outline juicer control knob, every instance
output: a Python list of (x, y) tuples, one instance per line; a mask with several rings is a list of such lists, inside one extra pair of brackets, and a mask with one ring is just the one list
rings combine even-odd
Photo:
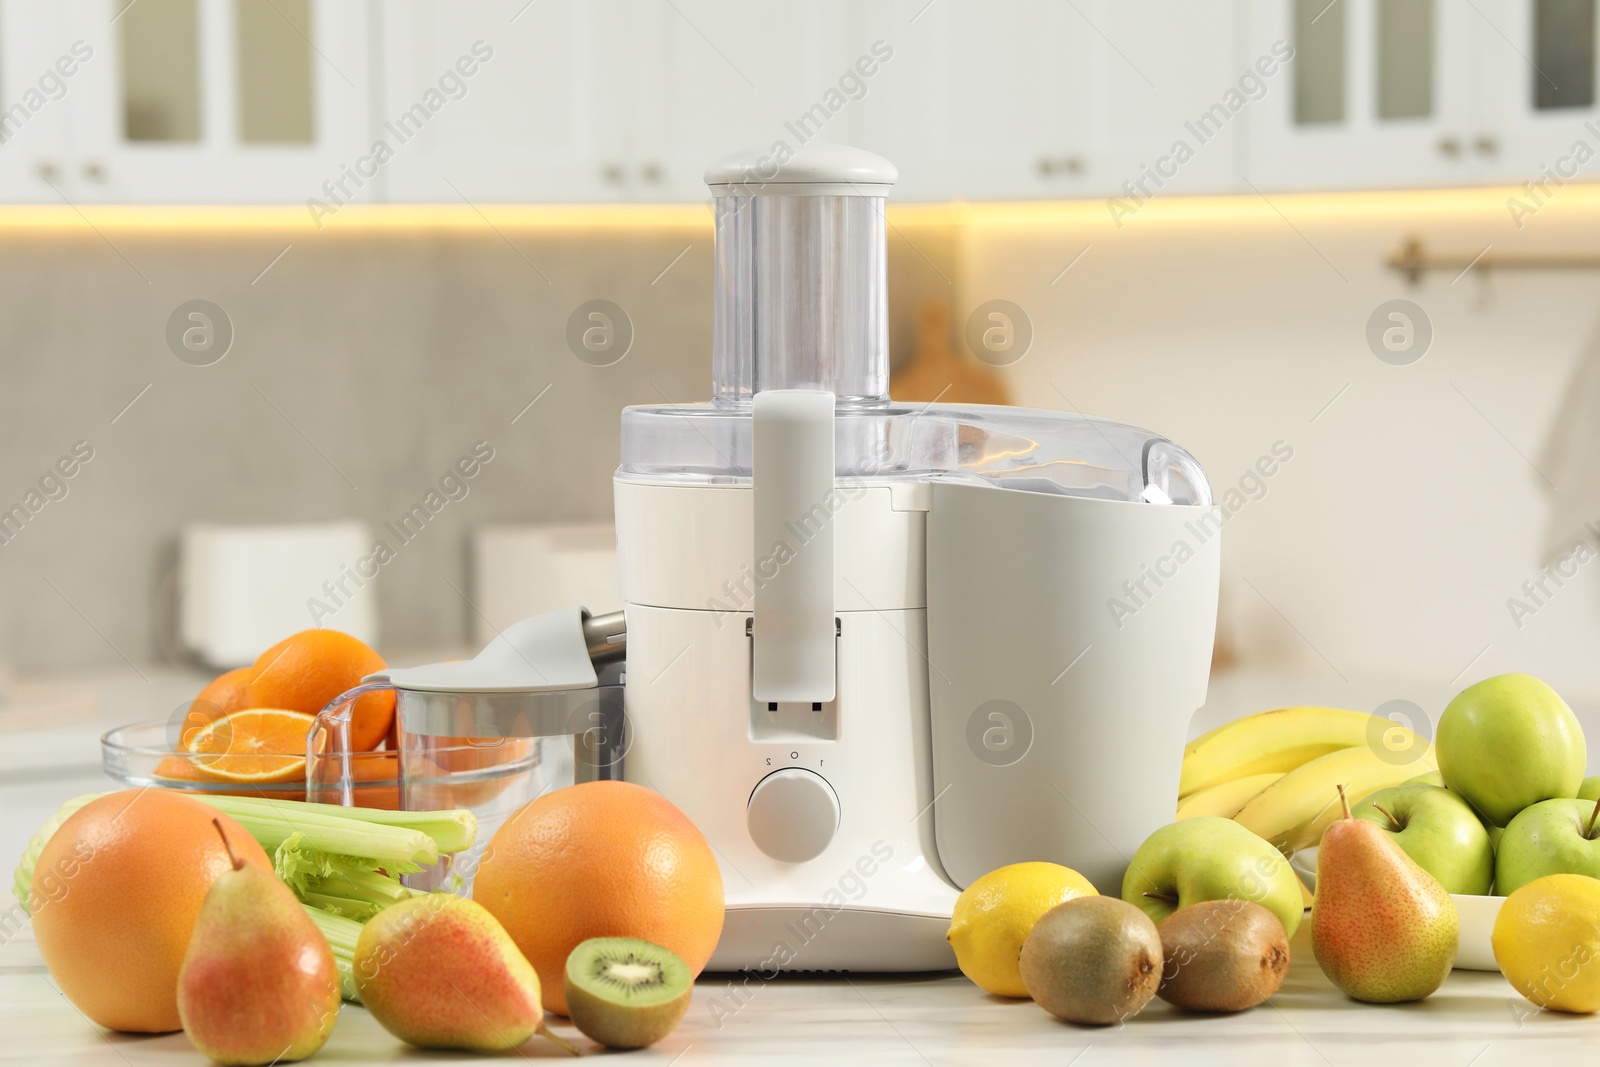
[(836, 793), (824, 778), (809, 769), (791, 767), (772, 772), (757, 784), (748, 801), (747, 824), (752, 840), (767, 855), (782, 862), (793, 863), (805, 862), (821, 854), (831, 841), (839, 826), (840, 806)]

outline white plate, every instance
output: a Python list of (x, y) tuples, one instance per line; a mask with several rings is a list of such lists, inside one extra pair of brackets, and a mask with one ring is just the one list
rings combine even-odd
[(1499, 971), (1492, 951), (1491, 936), (1498, 913), (1506, 897), (1450, 894), (1457, 907), (1459, 922), (1459, 943), (1455, 967), (1459, 969), (1490, 971)]
[[(1459, 924), (1459, 942), (1455, 968), (1482, 971), (1500, 971), (1492, 952), (1491, 936), (1500, 907), (1506, 897), (1450, 894), (1457, 908)], [(1291, 866), (1314, 891), (1316, 878), (1317, 848), (1300, 850), (1291, 859)]]

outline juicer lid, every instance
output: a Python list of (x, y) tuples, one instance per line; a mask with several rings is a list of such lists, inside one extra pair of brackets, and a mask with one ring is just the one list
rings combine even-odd
[(365, 677), (362, 682), (385, 681), (402, 690), (449, 693), (515, 692), (531, 693), (596, 688), (598, 679), (584, 635), (582, 608), (569, 608), (525, 619), (501, 631), (474, 659), (435, 663), (410, 668), (386, 669)]
[(897, 167), (881, 156), (851, 146), (813, 142), (790, 152), (782, 142), (769, 151), (750, 150), (728, 157), (709, 168), (704, 176), (713, 196), (855, 196), (886, 197), (898, 176)]

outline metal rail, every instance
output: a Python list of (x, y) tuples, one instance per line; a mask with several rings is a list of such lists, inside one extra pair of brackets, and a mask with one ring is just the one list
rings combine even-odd
[(1451, 271), (1458, 277), (1470, 270), (1527, 270), (1542, 271), (1565, 270), (1600, 270), (1600, 254), (1580, 252), (1543, 252), (1537, 253), (1495, 252), (1491, 244), (1476, 252), (1434, 252), (1427, 249), (1420, 237), (1408, 237), (1384, 257), (1387, 266), (1406, 275), (1411, 284), (1417, 284), (1426, 271)]

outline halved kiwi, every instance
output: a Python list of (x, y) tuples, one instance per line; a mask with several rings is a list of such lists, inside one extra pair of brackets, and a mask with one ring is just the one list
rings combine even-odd
[(650, 942), (632, 938), (595, 938), (580, 943), (567, 958), (564, 982), (569, 1017), (584, 1035), (612, 1049), (646, 1048), (669, 1034), (687, 1012), (694, 978), (684, 961), (670, 950)]

